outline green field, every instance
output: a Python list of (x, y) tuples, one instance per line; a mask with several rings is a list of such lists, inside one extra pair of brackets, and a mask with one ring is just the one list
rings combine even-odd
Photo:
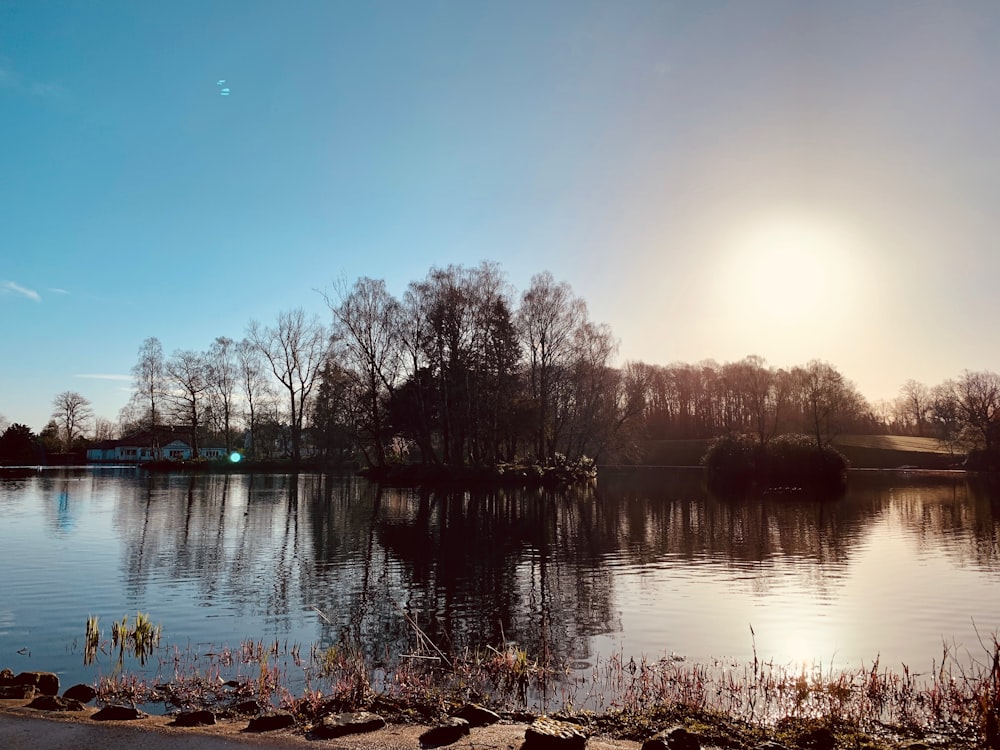
[[(891, 469), (905, 467), (927, 469), (941, 469), (960, 468), (964, 456), (950, 453), (937, 439), (905, 436), (875, 435), (844, 435), (834, 440), (834, 446), (847, 457), (852, 468), (874, 468)], [(643, 465), (667, 466), (698, 466), (711, 440), (651, 440), (643, 443)]]
[(946, 454), (950, 452), (936, 438), (884, 435), (848, 435), (839, 437), (834, 441), (837, 446), (908, 452)]

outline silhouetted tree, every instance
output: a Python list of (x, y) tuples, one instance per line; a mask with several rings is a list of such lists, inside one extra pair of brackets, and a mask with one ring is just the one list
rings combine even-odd
[(559, 408), (559, 394), (570, 371), (574, 355), (576, 329), (586, 320), (586, 306), (582, 300), (575, 297), (567, 283), (556, 283), (551, 273), (544, 272), (533, 276), (529, 289), (523, 293), (518, 314), (519, 329), (527, 352), (529, 388), (537, 409), (535, 437), (535, 453), (538, 458), (552, 458), (560, 437), (564, 415)]
[(0, 436), (0, 463), (11, 465), (37, 464), (39, 460), (39, 453), (37, 445), (37, 439), (29, 427), (20, 423), (15, 423), (8, 426)]
[(987, 452), (991, 452), (998, 447), (1000, 435), (1000, 375), (991, 371), (981, 371), (975, 372), (967, 370), (953, 384), (955, 401), (964, 431), (970, 438), (970, 442), (982, 447)]
[(102, 441), (114, 439), (116, 436), (117, 430), (114, 423), (108, 419), (103, 417), (97, 417), (94, 422), (93, 441)]
[(294, 462), (301, 459), (301, 436), (309, 398), (329, 349), (328, 334), (316, 316), (307, 317), (302, 308), (280, 313), (275, 327), (263, 327), (255, 321), (250, 324), (248, 337), (267, 360), (275, 377), (286, 390), (289, 410), (290, 454)]
[(803, 368), (796, 370), (799, 381), (800, 397), (809, 433), (813, 436), (818, 450), (822, 450), (847, 425), (863, 411), (863, 400), (849, 381), (830, 364), (819, 360), (813, 360)]
[(209, 387), (207, 378), (208, 368), (205, 358), (201, 353), (189, 350), (182, 350), (173, 353), (165, 364), (165, 370), (168, 400), (170, 404), (177, 424), (184, 424), (189, 432), (193, 457), (198, 458), (200, 444), (199, 435), (202, 425), (206, 394)]
[(58, 453), (62, 448), (62, 439), (59, 426), (55, 420), (50, 420), (38, 435), (37, 442), (45, 453)]
[(146, 338), (139, 350), (139, 359), (132, 369), (134, 391), (132, 397), (135, 407), (130, 411), (146, 424), (142, 425), (150, 431), (154, 455), (159, 456), (159, 426), (163, 423), (162, 404), (165, 390), (164, 361), (162, 346), (157, 337)]
[(244, 411), (243, 415), (246, 429), (249, 434), (250, 453), (255, 456), (259, 455), (257, 429), (264, 404), (276, 400), (269, 388), (260, 351), (249, 339), (243, 338), (236, 347), (236, 359), (238, 386)]
[(929, 419), (939, 439), (950, 447), (952, 451), (958, 449), (961, 440), (962, 420), (956, 396), (956, 384), (952, 379), (931, 388), (930, 399)]
[(66, 452), (72, 450), (74, 440), (82, 435), (86, 426), (93, 417), (91, 402), (80, 394), (74, 391), (65, 391), (58, 394), (53, 400), (54, 410), (51, 417), (59, 427), (62, 438), (62, 449)]
[(358, 383), (330, 356), (320, 371), (315, 397), (312, 403), (311, 425), (314, 444), (324, 458), (340, 463), (350, 459), (357, 432), (353, 425), (354, 415), (351, 408), (360, 400), (350, 394), (350, 390)]
[(927, 386), (910, 378), (901, 388), (900, 397), (901, 415), (906, 423), (915, 426), (917, 436), (923, 436), (928, 414), (931, 408), (931, 393)]
[(214, 418), (217, 432), (223, 436), (227, 454), (232, 449), (232, 426), (234, 406), (240, 378), (240, 369), (236, 344), (232, 339), (222, 336), (215, 339), (206, 355), (206, 375), (207, 391), (212, 414)]
[(358, 436), (365, 444), (364, 454), (376, 465), (384, 465), (386, 460), (385, 445), (388, 439), (385, 409), (386, 403), (397, 384), (402, 360), (402, 351), (399, 330), (400, 304), (387, 292), (384, 281), (362, 277), (349, 290), (342, 285), (336, 292), (336, 298), (326, 297), (334, 319), (334, 334), (342, 373), (355, 381), (354, 391), (358, 398)]

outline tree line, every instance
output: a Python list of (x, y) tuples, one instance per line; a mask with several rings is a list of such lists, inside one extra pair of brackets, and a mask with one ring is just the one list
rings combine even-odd
[(1000, 446), (1000, 376), (991, 372), (969, 372), (932, 388), (908, 380), (893, 403), (870, 404), (833, 365), (819, 360), (787, 369), (770, 367), (761, 357), (749, 356), (737, 362), (657, 365), (634, 360), (615, 367), (618, 344), (608, 326), (590, 321), (586, 303), (547, 271), (534, 276), (526, 291), (516, 294), (495, 263), (431, 269), (425, 279), (410, 283), (401, 298), (390, 295), (383, 280), (364, 277), (322, 293), (330, 314), (326, 321), (299, 308), (282, 312), (269, 324), (251, 320), (240, 340), (219, 336), (203, 351), (181, 349), (166, 356), (157, 337), (143, 341), (132, 371), (134, 392), (115, 425), (93, 416), (90, 402), (75, 391), (55, 397), (52, 419), (41, 435), (49, 449), (73, 450), (85, 442), (145, 430), (155, 438), (182, 431), (194, 450), (208, 442), (258, 458), (311, 456), (333, 461), (359, 460), (372, 467), (405, 460), (444, 465), (571, 461), (587, 456), (603, 461), (637, 461), (648, 441), (752, 434), (762, 445), (778, 434), (803, 433), (822, 446), (843, 432), (913, 434), (936, 437), (953, 445), (994, 450)]

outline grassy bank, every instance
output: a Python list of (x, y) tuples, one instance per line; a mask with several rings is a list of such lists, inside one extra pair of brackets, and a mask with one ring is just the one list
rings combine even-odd
[[(895, 469), (905, 467), (933, 470), (959, 468), (964, 456), (952, 454), (936, 439), (901, 436), (867, 435), (844, 435), (833, 441), (833, 446), (847, 458), (852, 468)], [(708, 439), (692, 440), (652, 440), (642, 443), (642, 465), (671, 466), (699, 466), (702, 458), (712, 441)]]

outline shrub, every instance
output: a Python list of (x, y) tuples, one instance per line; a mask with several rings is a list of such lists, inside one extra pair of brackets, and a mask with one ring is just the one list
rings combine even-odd
[(777, 437), (763, 446), (751, 435), (732, 435), (722, 437), (713, 442), (701, 460), (707, 471), (710, 483), (716, 486), (736, 489), (754, 486), (762, 488), (787, 487), (833, 488), (842, 486), (846, 477), (847, 459), (829, 445), (819, 449), (811, 439), (803, 435), (791, 434)]

